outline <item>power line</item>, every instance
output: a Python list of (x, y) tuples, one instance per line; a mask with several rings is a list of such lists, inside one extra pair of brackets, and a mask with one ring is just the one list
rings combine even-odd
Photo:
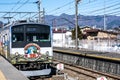
[(68, 3), (63, 5), (59, 7), (57, 7), (57, 8), (47, 12), (48, 13), (55, 12), (57, 10), (64, 8), (64, 7), (69, 5), (75, 1), (70, 1), (72, 2), (68, 2)]
[[(5, 12), (7, 13), (5, 14), (1, 17), (5, 17), (8, 13), (10, 18), (10, 15), (12, 18), (17, 15), (22, 13), (23, 15), (23, 13), (26, 14), (26, 13), (29, 14), (34, 13), (32, 12), (17, 12), (18, 8), (19, 9), (29, 2), (29, 0), (27, 0), (17, 8), (15, 7), (23, 0), (18, 0), (20, 1), (16, 1), (18, 2), (13, 6), (9, 12)], [(5, 11), (1, 12), (0, 13), (5, 13), (3, 12)], [(13, 15), (11, 16), (11, 14), (15, 14)], [(15, 8), (17, 9), (14, 9)], [(11, 11), (12, 11), (12, 12), (11, 13)], [(35, 11), (35, 13), (36, 13), (36, 12)]]
[(22, 7), (30, 1), (28, 0), (26, 0), (23, 4), (13, 11), (16, 11)]
[[(55, 12), (56, 11), (61, 9), (65, 7), (66, 6), (70, 5), (70, 4), (74, 3), (74, 1), (70, 1), (72, 2), (69, 2), (66, 4), (59, 7), (57, 7), (57, 8), (47, 12), (48, 13), (52, 13), (50, 12), (58, 13), (60, 12)], [(96, 1), (98, 0), (91, 0), (93, 1), (89, 0), (90, 1), (83, 4), (84, 5), (95, 2)], [(73, 7), (67, 9), (62, 11), (62, 12), (67, 11), (74, 8), (74, 4)]]
[[(21, 0), (19, 0), (12, 8), (10, 11), (11, 11), (19, 4)], [(7, 13), (3, 15), (3, 17), (7, 15), (8, 13)], [(11, 13), (9, 13), (9, 14), (10, 14)]]
[[(28, 0), (25, 1), (25, 2), (16, 9), (14, 10), (15, 12), (22, 7), (30, 1)], [(15, 15), (11, 16), (13, 17), (17, 15), (16, 13)]]
[[(69, 5), (73, 3), (75, 1), (70, 1), (72, 2), (69, 2), (61, 6), (54, 9), (50, 11), (46, 12), (46, 14), (49, 13), (51, 13), (61, 9), (64, 8), (64, 7)], [(39, 14), (36, 14), (31, 17), (34, 17)], [(70, 9), (70, 8), (69, 7), (69, 9)]]
[[(120, 1), (119, 3), (112, 5), (111, 5), (107, 7), (104, 8), (107, 9), (115, 6), (120, 5)], [(105, 9), (103, 8), (102, 8), (95, 10), (90, 12), (90, 13), (94, 13)]]
[(20, 0), (12, 7), (11, 11), (19, 4), (22, 0)]
[[(115, 12), (106, 13), (109, 14), (119, 14), (120, 11), (113, 11)], [(119, 8), (120, 8), (120, 7), (119, 6)]]
[[(18, 2), (13, 2), (11, 3), (0, 3), (0, 5), (11, 5), (20, 4), (18, 5), (23, 4), (23, 2), (17, 3)], [(33, 4), (33, 2), (29, 2), (26, 4)]]
[(12, 12), (4, 11), (0, 11), (0, 13), (39, 13), (37, 12), (29, 12), (31, 11), (25, 12), (18, 12), (20, 11), (16, 12)]
[[(0, 15), (2, 13), (11, 14), (15, 14), (11, 17), (10, 16), (8, 17), (6, 18), (10, 18), (9, 17), (12, 19), (14, 15), (15, 16), (19, 14), (23, 14), (25, 15), (21, 17), (24, 17), (29, 14), (35, 14), (39, 12), (10, 12), (4, 11), (0, 11)], [(4, 16), (0, 18), (5, 18), (5, 16)]]
[[(57, 14), (57, 13), (64, 12), (70, 10), (74, 8), (74, 4), (72, 7), (59, 12), (56, 12), (55, 11), (59, 10), (70, 4), (74, 2), (75, 1), (72, 1), (62, 6), (57, 8), (50, 11), (49, 13), (52, 12), (54, 12)], [(96, 2), (98, 0), (91, 0), (93, 1), (89, 0), (89, 2), (87, 2), (81, 5), (82, 7), (82, 5), (86, 5), (90, 3)], [(81, 3), (81, 2), (80, 1), (80, 3)]]
[(113, 14), (116, 15), (120, 15), (120, 11), (116, 13)]
[[(98, 4), (98, 3), (92, 4), (92, 5), (95, 5), (95, 6), (92, 7), (94, 7), (93, 9), (90, 8), (90, 5), (89, 6), (85, 6), (85, 9), (82, 9), (86, 11), (82, 11), (81, 13), (86, 13), (87, 14), (87, 13), (90, 13), (95, 15), (95, 14), (101, 14), (101, 13), (104, 13), (102, 11), (104, 11), (104, 8), (106, 12), (110, 12), (113, 11), (119, 8), (119, 4), (120, 4), (120, 2), (119, 1), (116, 1), (116, 2), (115, 1), (114, 2), (111, 0), (111, 2), (110, 1), (106, 2), (106, 7), (105, 8), (103, 7), (103, 8), (99, 8), (99, 7), (102, 7), (102, 6), (98, 5), (96, 6), (96, 4)], [(98, 6), (99, 9), (93, 10), (94, 8), (97, 8), (97, 6)], [(99, 4), (101, 4), (100, 2)], [(116, 6), (117, 8), (115, 8)], [(111, 5), (111, 4), (113, 4)], [(82, 7), (82, 8), (84, 8)], [(86, 7), (88, 7), (86, 8)], [(116, 2), (117, 2), (117, 3)], [(115, 8), (115, 9), (114, 8)]]

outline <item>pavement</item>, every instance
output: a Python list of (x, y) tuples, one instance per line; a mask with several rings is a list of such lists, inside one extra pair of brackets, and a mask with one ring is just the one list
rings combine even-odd
[(5, 59), (1, 56), (0, 57), (0, 80), (30, 80), (19, 71), (11, 64)]

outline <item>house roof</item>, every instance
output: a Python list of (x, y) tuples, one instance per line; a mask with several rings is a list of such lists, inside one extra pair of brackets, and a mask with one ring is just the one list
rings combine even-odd
[(95, 29), (92, 29), (88, 30), (84, 30), (84, 32), (99, 32), (101, 30)]
[(110, 31), (106, 31), (97, 29), (91, 29), (89, 30), (84, 30), (84, 32), (90, 33), (94, 32), (99, 33), (97, 32), (102, 32), (106, 33), (113, 34), (117, 35), (118, 33)]
[(68, 30), (57, 29), (59, 30), (53, 29), (53, 33), (66, 33), (67, 31)]

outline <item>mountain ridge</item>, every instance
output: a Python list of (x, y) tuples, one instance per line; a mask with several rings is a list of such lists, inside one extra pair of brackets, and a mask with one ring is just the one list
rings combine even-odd
[[(74, 27), (75, 25), (75, 15), (69, 15), (64, 13), (58, 16), (51, 15), (47, 15), (45, 16), (46, 20), (45, 21), (46, 23), (53, 26), (54, 27), (61, 26), (65, 26)], [(79, 13), (78, 18), (78, 25), (81, 26), (92, 26), (90, 27), (96, 26), (98, 28), (102, 28), (103, 30), (104, 22), (104, 15), (91, 16), (89, 15), (90, 16), (86, 15), (80, 15)], [(108, 15), (106, 15), (106, 23), (107, 29), (112, 29), (116, 27), (119, 27), (120, 25), (120, 16)]]

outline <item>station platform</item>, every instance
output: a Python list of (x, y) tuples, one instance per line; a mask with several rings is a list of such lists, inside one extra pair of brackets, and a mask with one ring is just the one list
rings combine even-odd
[(1, 56), (0, 57), (0, 80), (30, 80), (20, 72), (13, 66), (11, 65), (13, 64), (11, 64)]
[(120, 54), (111, 52), (108, 52), (96, 51), (84, 49), (76, 49), (72, 48), (58, 47), (53, 47), (53, 51), (66, 52), (67, 53), (76, 54), (88, 56), (100, 58), (107, 59), (115, 61), (120, 61)]

